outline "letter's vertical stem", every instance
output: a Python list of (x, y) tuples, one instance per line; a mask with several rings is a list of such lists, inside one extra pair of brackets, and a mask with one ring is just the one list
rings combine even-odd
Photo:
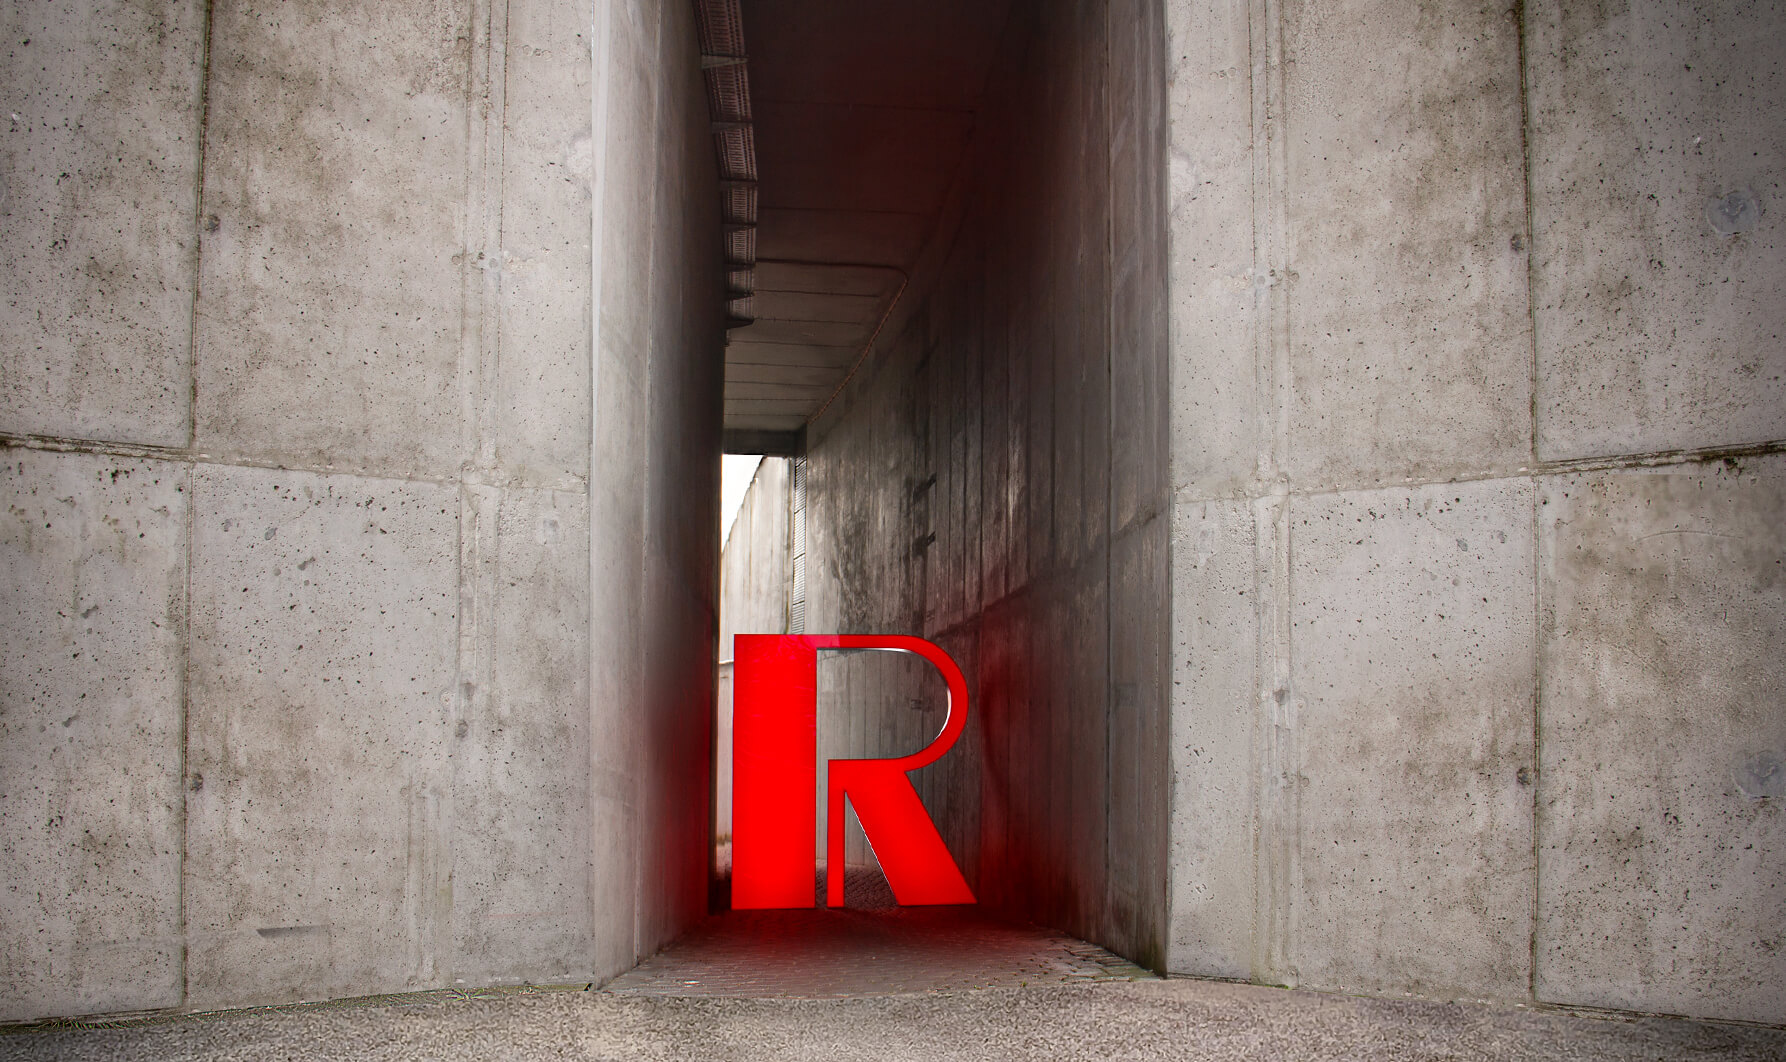
[(732, 905), (734, 909), (802, 908), (815, 906), (814, 839), (816, 831), (816, 650), (812, 639), (797, 636), (737, 635), (734, 642), (734, 765)]

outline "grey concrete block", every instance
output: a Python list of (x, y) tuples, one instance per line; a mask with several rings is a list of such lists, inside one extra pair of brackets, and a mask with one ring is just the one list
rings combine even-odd
[(1342, 6), (1295, 2), (1283, 8), (1283, 185), (1286, 261), (1267, 263), (1281, 272), (1255, 281), (1288, 285), (1289, 451), (1284, 462), (1295, 480), (1312, 485), (1361, 485), (1521, 468), (1530, 462), (1531, 336), (1528, 306), (1518, 27), (1501, 5), (1442, 4), (1414, 11), (1392, 0), (1362, 0)]
[(1786, 821), (1781, 814), (1786, 755), (1786, 668), (1779, 649), (1786, 636), (1786, 545), (1786, 457), (1773, 455), (1718, 464), (1586, 474), (1546, 480), (1542, 501), (1545, 675), (1540, 710), (1538, 996), (1547, 1001), (1775, 1023), (1786, 1021), (1786, 954), (1781, 945), (1786, 922)]
[(84, 0), (74, 4), (10, 4), (0, 11), (0, 84), (6, 85), (7, 135), (0, 139), (0, 241), (7, 249), (8, 263), (0, 284), (0, 431), (183, 447), (189, 430), (193, 250), (205, 5), (197, 0), (162, 0), (146, 4)]
[(1531, 122), (1533, 307), (1538, 345), (1538, 454), (1552, 459), (1725, 445), (1786, 438), (1786, 232), (1780, 221), (1786, 213), (1786, 124), (1779, 120), (1779, 101), (1786, 96), (1786, 11), (1774, 4), (1744, 5), (1705, 0), (1635, 0), (1615, 5), (1585, 5), (1548, 0), (1526, 6)]
[(179, 869), (181, 837), (181, 706), (188, 469), (178, 464), (9, 448), (0, 454), (0, 765), (0, 971), (0, 1021), (173, 1006), (181, 1000)]
[(597, 100), (606, 106), (603, 199), (598, 205), (594, 458), (591, 469), (592, 632), (596, 632), (591, 681), (594, 850), (605, 855), (592, 867), (596, 974), (617, 974), (676, 935), (706, 912), (711, 832), (710, 784), (714, 657), (721, 361), (702, 356), (723, 346), (717, 194), (690, 7), (624, 3), (598, 8)]
[(586, 495), (567, 492), (492, 489), (472, 495), (474, 508), (490, 509), (478, 523), (477, 541), (463, 555), (476, 615), (465, 618), (475, 629), (459, 724), (454, 727), (452, 918), (454, 937), (453, 977), (467, 983), (569, 981), (591, 978), (589, 865), (606, 854), (592, 851), (589, 818), (589, 618), (588, 509)]
[(1179, 503), (1173, 509), (1172, 554), (1171, 821), (1169, 831), (1169, 969), (1176, 973), (1244, 979), (1252, 973), (1254, 874), (1253, 740), (1259, 597), (1255, 580), (1254, 518), (1245, 501)]
[(188, 933), (188, 1002), (196, 1007), (249, 1005), (435, 987), (450, 951), (452, 760), (458, 638), (459, 493), (451, 487), (347, 476), (210, 466), (195, 473), (185, 902)]
[(1254, 233), (1254, 173), (1248, 7), (1239, 0), (1204, 2), (1177, 0), (1166, 5), (1169, 128), (1168, 171), (1169, 330), (1171, 351), (1171, 481), (1173, 491), (1203, 498), (1237, 492), (1254, 475), (1259, 432), (1255, 342), (1256, 312), (1267, 279), (1256, 272)]
[(592, 318), (590, 221), (593, 155), (591, 140), (591, 27), (587, 11), (575, 18), (563, 17), (571, 10), (544, 0), (509, 5), (504, 102), (502, 237), (497, 371), (500, 394), (496, 454), (507, 475), (524, 481), (553, 483), (588, 476)]
[(1313, 987), (1515, 999), (1527, 995), (1533, 881), (1530, 770), (1532, 764), (1534, 673), (1533, 485), (1523, 478), (1296, 498), (1291, 502), (1291, 688), (1276, 693), (1292, 699), (1300, 826), (1293, 959), (1302, 982)]
[(218, 453), (402, 475), (455, 473), (464, 457), (461, 399), (476, 351), (464, 352), (467, 269), (489, 282), (503, 267), (499, 251), (467, 232), (467, 116), (472, 31), (469, 6), (348, 0), (340, 4), (267, 8), (219, 4), (212, 31), (195, 413), (197, 446)]

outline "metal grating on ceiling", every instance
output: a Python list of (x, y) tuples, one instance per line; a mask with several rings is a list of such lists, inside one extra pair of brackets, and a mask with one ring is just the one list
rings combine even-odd
[(757, 205), (757, 168), (746, 59), (739, 0), (696, 0), (701, 60), (721, 181), (721, 200), (727, 280), (728, 328), (744, 327), (754, 321)]

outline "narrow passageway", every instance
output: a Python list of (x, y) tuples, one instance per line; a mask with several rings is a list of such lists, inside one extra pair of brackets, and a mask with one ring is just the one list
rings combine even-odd
[[(959, 742), (910, 779), (986, 917), (1049, 927), (1163, 970), (1165, 635), (1163, 424), (1163, 288), (1156, 21), (1120, 5), (1002, 1), (834, 4), (797, 0), (703, 3), (704, 72), (721, 170), (731, 304), (726, 356), (725, 449), (772, 454), (721, 561), (720, 699), (727, 699), (734, 634), (914, 635), (940, 646), (965, 673), (972, 707)], [(942, 727), (940, 682), (924, 664), (866, 652), (823, 657), (817, 683), (820, 790), (829, 760), (898, 757), (926, 748)], [(728, 719), (723, 702), (717, 724), (714, 910), (726, 910)], [(852, 818), (845, 828), (845, 860), (852, 871), (874, 873), (876, 854)], [(824, 846), (826, 808), (820, 806), (815, 852)]]

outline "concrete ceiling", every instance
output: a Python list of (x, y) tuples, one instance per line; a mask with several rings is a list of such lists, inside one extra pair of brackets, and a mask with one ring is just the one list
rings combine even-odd
[(732, 438), (799, 431), (822, 408), (856, 365), (899, 293), (933, 231), (973, 130), (974, 117), (1005, 21), (1008, 0), (951, 3), (946, 0), (744, 0), (741, 6), (748, 64), (758, 181), (754, 323), (730, 331), (726, 359), (725, 426)]

